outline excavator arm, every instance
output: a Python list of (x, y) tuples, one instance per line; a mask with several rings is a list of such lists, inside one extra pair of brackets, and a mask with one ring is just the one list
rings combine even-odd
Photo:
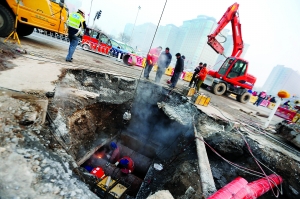
[(218, 54), (222, 54), (223, 56), (224, 50), (224, 49), (222, 45), (216, 40), (216, 36), (222, 31), (229, 22), (231, 22), (232, 27), (233, 41), (233, 50), (231, 56), (235, 57), (239, 57), (242, 54), (243, 50), (243, 43), (241, 29), (241, 25), (239, 21), (239, 18), (237, 10), (238, 10), (239, 4), (235, 3), (233, 5), (229, 7), (222, 17), (218, 23), (218, 25), (214, 32), (212, 34), (208, 35), (208, 45), (210, 45)]

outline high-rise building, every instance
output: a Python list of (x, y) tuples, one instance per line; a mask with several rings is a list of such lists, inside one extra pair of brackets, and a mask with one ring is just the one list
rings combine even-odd
[(130, 45), (134, 48), (139, 52), (145, 55), (148, 53), (156, 28), (156, 25), (155, 25), (151, 23), (145, 23), (134, 27), (134, 31), (132, 32), (133, 28), (133, 24), (127, 23), (124, 29), (124, 34), (130, 37), (132, 33), (132, 35), (132, 36), (130, 40)]
[[(200, 60), (209, 64), (215, 63), (215, 60), (211, 61), (211, 55), (208, 49), (204, 48), (207, 44), (207, 35), (212, 32), (213, 28), (214, 28), (217, 21), (213, 18), (202, 15), (198, 15), (196, 19), (188, 20), (183, 22), (183, 25), (180, 27), (182, 30), (178, 40), (182, 40), (179, 51), (186, 56), (185, 63), (186, 67), (195, 67)], [(210, 62), (212, 63), (207, 63)]]
[[(199, 62), (207, 63), (210, 68), (211, 68), (215, 65), (218, 58), (218, 54), (207, 44), (207, 36), (213, 32), (217, 26), (216, 20), (214, 18), (202, 15), (198, 15), (197, 18), (189, 20), (183, 22), (182, 26), (178, 27), (172, 24), (169, 24), (165, 26), (160, 26), (158, 29), (153, 42), (152, 47), (162, 46), (164, 48), (169, 46), (172, 56), (179, 52), (186, 57), (185, 64), (185, 70), (193, 70), (197, 66)], [(150, 46), (155, 32), (156, 26), (150, 23), (146, 23), (135, 27), (131, 42), (131, 45), (144, 52), (148, 52)], [(227, 37), (229, 30), (225, 29), (221, 31), (222, 36), (217, 36), (216, 39), (221, 42), (226, 39), (222, 37)], [(127, 34), (131, 33), (133, 26), (132, 24), (127, 24), (124, 29), (124, 33)], [(232, 51), (232, 37), (228, 37), (228, 41), (224, 44), (229, 47), (225, 47), (225, 50), (229, 51), (231, 46)], [(177, 58), (173, 58), (171, 64), (174, 66)], [(220, 62), (225, 60), (221, 59)], [(232, 54), (230, 53), (228, 56)]]
[(291, 95), (295, 95), (300, 96), (300, 88), (297, 83), (300, 79), (300, 73), (290, 68), (284, 67), (284, 65), (278, 65), (274, 67), (263, 86), (263, 89), (267, 91), (267, 93), (276, 96), (279, 90), (284, 90), (288, 91)]
[(171, 51), (172, 52), (176, 54), (177, 53), (176, 51), (177, 39), (180, 29), (180, 28), (172, 24), (168, 24), (168, 25), (159, 27), (154, 40), (152, 47), (162, 46), (164, 50), (164, 48), (169, 47)]

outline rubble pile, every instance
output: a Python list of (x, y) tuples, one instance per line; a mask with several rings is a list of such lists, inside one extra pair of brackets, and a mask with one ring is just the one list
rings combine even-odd
[[(0, 192), (1, 198), (76, 198), (80, 199), (84, 198), (88, 199), (93, 198), (98, 198), (90, 191), (87, 186), (73, 175), (70, 164), (74, 163), (73, 158), (70, 156), (53, 141), (45, 139), (45, 133), (48, 134), (51, 132), (45, 130), (41, 124), (42, 118), (42, 113), (41, 108), (29, 100), (25, 100), (26, 97), (12, 96), (11, 92), (2, 90), (0, 94), (0, 172)], [(53, 147), (53, 150), (48, 149)]]
[(300, 125), (295, 123), (293, 123), (281, 122), (276, 125), (276, 131), (280, 137), (281, 137), (288, 141), (300, 149)]

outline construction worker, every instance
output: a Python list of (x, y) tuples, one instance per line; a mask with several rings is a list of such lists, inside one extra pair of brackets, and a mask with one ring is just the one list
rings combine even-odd
[(196, 92), (198, 93), (200, 89), (201, 84), (203, 83), (206, 77), (208, 72), (207, 65), (208, 64), (204, 63), (203, 66), (199, 72), (197, 76), (196, 74), (196, 78), (198, 78), (198, 81), (196, 87)]
[(126, 173), (124, 174), (132, 173), (134, 169), (134, 164), (133, 160), (129, 157), (127, 156), (125, 156), (119, 160), (115, 163), (115, 165), (120, 167), (121, 168), (121, 172)]
[(162, 49), (162, 48), (160, 45), (159, 47), (151, 49), (148, 54), (146, 60), (146, 66), (144, 70), (144, 77), (147, 79), (149, 79), (149, 75), (153, 67), (157, 62), (161, 51)]
[(175, 55), (177, 59), (175, 66), (173, 75), (172, 75), (169, 87), (173, 89), (174, 89), (184, 69), (184, 60), (181, 55), (182, 54), (178, 53)]
[(82, 9), (78, 9), (78, 11), (70, 14), (67, 22), (68, 26), (68, 37), (70, 42), (68, 54), (66, 58), (67, 63), (68, 62), (72, 62), (72, 57), (74, 53), (80, 39), (84, 32), (84, 29), (86, 29), (85, 18), (85, 13)]
[(172, 56), (169, 51), (171, 50), (167, 47), (160, 55), (158, 61), (158, 68), (156, 73), (155, 80), (156, 83), (160, 83), (161, 78), (162, 76), (165, 72), (166, 68), (170, 65), (172, 58)]
[[(197, 80), (196, 75), (198, 75), (198, 74), (202, 68), (203, 67), (203, 63), (201, 61), (198, 66), (194, 69), (194, 72), (191, 80), (189, 84), (189, 87), (192, 87), (192, 84), (194, 88), (197, 83), (198, 79)], [(193, 84), (194, 82), (194, 86)]]
[(109, 154), (107, 154), (107, 158), (109, 159), (110, 163), (114, 163), (113, 164), (118, 160), (119, 160), (120, 156), (120, 152), (119, 148), (115, 142), (111, 142), (110, 145), (110, 149), (111, 149)]

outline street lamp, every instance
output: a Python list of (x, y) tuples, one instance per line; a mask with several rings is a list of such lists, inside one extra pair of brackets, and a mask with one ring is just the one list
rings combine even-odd
[(91, 0), (90, 10), (89, 13), (88, 23), (89, 25), (89, 21), (91, 13), (92, 4), (93, 0)]
[(130, 38), (129, 45), (131, 43), (134, 30), (136, 23), (139, 12), (141, 8), (141, 6), (138, 6), (138, 11), (136, 16), (134, 25), (132, 31)]

